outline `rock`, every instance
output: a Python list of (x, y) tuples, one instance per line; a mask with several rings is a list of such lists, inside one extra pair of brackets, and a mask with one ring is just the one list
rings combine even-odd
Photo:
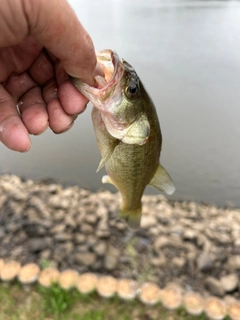
[(23, 221), (22, 223), (22, 227), (25, 233), (28, 237), (38, 237), (47, 235), (47, 231), (45, 227), (41, 225), (41, 223), (36, 221), (35, 223), (33, 222)]
[(214, 264), (214, 261), (212, 255), (208, 252), (203, 252), (198, 256), (197, 261), (197, 266), (199, 271), (205, 272), (209, 271), (213, 268)]
[(13, 260), (17, 260), (16, 257), (18, 257), (18, 258), (23, 254), (24, 250), (23, 246), (19, 246), (15, 247), (11, 252), (11, 256), (15, 259)]
[(47, 249), (43, 250), (40, 254), (40, 260), (47, 260), (51, 258), (52, 254), (52, 253), (51, 249)]
[(240, 318), (240, 302), (238, 301), (234, 301), (236, 302), (232, 302), (228, 307), (228, 314), (230, 318), (230, 319), (235, 320), (239, 320)]
[(119, 257), (121, 254), (120, 250), (116, 248), (110, 244), (109, 243), (107, 250), (107, 255), (109, 255)]
[(197, 241), (197, 246), (201, 248), (205, 246), (205, 245), (208, 241), (208, 240), (204, 234), (200, 233), (197, 235), (196, 243)]
[(161, 267), (166, 266), (168, 262), (167, 259), (163, 253), (162, 253), (157, 257), (155, 257), (151, 259), (150, 263), (154, 266)]
[(62, 233), (55, 234), (54, 237), (55, 240), (60, 242), (64, 242), (72, 240), (73, 236), (72, 233), (60, 232)]
[(117, 256), (110, 255), (106, 255), (104, 261), (104, 267), (108, 270), (114, 270), (117, 266), (119, 259), (119, 257)]
[(104, 228), (106, 229), (98, 229), (96, 233), (97, 237), (101, 239), (105, 239), (110, 237), (110, 232), (108, 228)]
[(29, 243), (29, 248), (31, 252), (38, 252), (43, 250), (47, 248), (50, 248), (52, 244), (52, 239), (50, 238), (32, 238)]
[(58, 281), (59, 284), (62, 289), (68, 290), (74, 287), (75, 287), (76, 283), (78, 282), (79, 276), (78, 272), (74, 270), (68, 269), (60, 273)]
[(94, 214), (87, 214), (85, 217), (85, 221), (90, 224), (96, 224), (98, 220), (98, 216)]
[(228, 262), (228, 266), (229, 264), (230, 269), (236, 270), (240, 270), (240, 255), (236, 255), (238, 256), (230, 256)]
[(216, 279), (212, 277), (207, 277), (204, 282), (206, 287), (211, 293), (212, 294), (221, 297), (223, 297), (225, 292), (219, 280)]
[(182, 257), (174, 257), (171, 261), (171, 262), (173, 266), (181, 269), (182, 268), (183, 268), (186, 262), (186, 260)]
[(41, 286), (48, 287), (49, 287), (54, 283), (58, 281), (60, 275), (59, 271), (55, 268), (54, 267), (50, 267), (41, 271), (38, 281), (39, 282)]
[(75, 229), (77, 227), (77, 223), (75, 219), (71, 216), (69, 215), (70, 214), (66, 215), (64, 220), (65, 224), (66, 227), (70, 227), (71, 229)]
[(156, 225), (156, 217), (155, 217), (151, 215), (142, 215), (141, 220), (141, 228), (147, 229), (151, 227)]
[(107, 208), (101, 205), (96, 209), (96, 216), (101, 219), (108, 219), (108, 212)]
[(184, 231), (184, 228), (180, 225), (173, 225), (170, 229), (170, 231), (171, 235), (172, 235), (178, 238), (182, 236)]
[(93, 235), (88, 235), (86, 241), (89, 247), (94, 247), (95, 245), (98, 241), (98, 239)]
[(57, 262), (57, 263), (61, 263), (62, 262), (66, 259), (67, 255), (65, 251), (60, 248), (56, 248), (58, 249), (55, 249), (52, 256), (53, 260)]
[(98, 293), (101, 297), (108, 298), (112, 297), (116, 293), (118, 281), (114, 278), (110, 276), (102, 276), (104, 277), (100, 277), (97, 282), (96, 287)]
[(118, 295), (121, 299), (126, 300), (132, 300), (136, 297), (139, 287), (138, 283), (137, 282), (130, 279), (120, 279), (119, 281), (118, 279), (117, 292)]
[(193, 292), (189, 292), (185, 294), (183, 302), (184, 304), (184, 306), (189, 314), (192, 315), (198, 316), (203, 313), (204, 301), (201, 295), (197, 293)]
[(1, 228), (0, 226), (0, 239), (3, 239), (5, 237), (5, 233), (4, 228)]
[(227, 309), (226, 305), (223, 300), (219, 299), (215, 297), (210, 297), (205, 300), (204, 309), (205, 312), (208, 317), (209, 318), (213, 320), (222, 320), (225, 318)]
[(77, 244), (85, 243), (86, 239), (87, 239), (86, 235), (78, 233), (74, 235), (74, 242)]
[(59, 222), (64, 220), (66, 212), (64, 211), (66, 210), (57, 209), (53, 211), (55, 212), (54, 213), (53, 217), (54, 221), (55, 221)]
[(66, 227), (64, 223), (60, 223), (62, 224), (57, 224), (53, 226), (50, 230), (50, 233), (53, 234), (57, 234), (62, 233), (64, 232)]
[(162, 248), (170, 244), (170, 242), (169, 237), (165, 236), (159, 236), (155, 241), (153, 245), (156, 252), (157, 251), (158, 253), (159, 249), (161, 252), (161, 248)]
[(142, 300), (140, 301), (147, 305), (153, 305), (159, 302), (160, 298), (160, 289), (156, 284), (148, 282), (145, 282), (141, 287), (139, 295), (139, 299)]
[(216, 241), (220, 243), (221, 244), (225, 245), (227, 244), (231, 244), (232, 242), (232, 240), (229, 234), (219, 233), (216, 239)]
[(186, 240), (195, 240), (197, 238), (197, 234), (195, 230), (189, 229), (185, 229), (183, 233), (183, 239)]
[(76, 251), (82, 253), (82, 252), (86, 252), (89, 251), (89, 247), (87, 243), (83, 243), (85, 244), (77, 245), (76, 247)]
[(54, 195), (49, 198), (49, 205), (55, 208), (67, 209), (68, 208), (70, 204), (70, 200), (65, 198), (60, 197), (62, 196), (56, 195)]
[(3, 208), (4, 205), (7, 200), (7, 195), (3, 194), (1, 194), (0, 197), (0, 209)]
[(220, 282), (224, 291), (227, 292), (231, 292), (238, 288), (239, 281), (239, 277), (236, 273), (232, 273), (225, 276), (223, 276), (220, 278)]
[(172, 285), (168, 286), (160, 291), (160, 299), (163, 306), (170, 310), (173, 310), (179, 308), (179, 307), (182, 303), (183, 300), (182, 291), (177, 285)]
[(115, 227), (120, 231), (123, 231), (127, 229), (127, 227), (126, 223), (122, 222), (124, 221), (117, 220), (115, 223)]
[(88, 252), (84, 252), (82, 253), (76, 253), (74, 256), (74, 258), (75, 262), (80, 263), (85, 266), (90, 266), (95, 263), (96, 259), (96, 255), (94, 253)]
[(94, 229), (93, 226), (90, 225), (85, 223), (86, 224), (82, 224), (80, 228), (81, 228), (81, 231), (82, 233), (87, 235), (93, 233)]
[(87, 294), (88, 294), (95, 290), (98, 279), (96, 275), (92, 273), (85, 273), (81, 275), (80, 275), (76, 284), (76, 288), (78, 289), (80, 293)]
[(73, 243), (71, 241), (67, 241), (69, 242), (66, 242), (62, 244), (58, 245), (58, 247), (59, 249), (64, 251), (66, 254), (67, 255), (69, 256), (73, 251), (74, 247)]
[(19, 230), (20, 230), (21, 227), (20, 224), (14, 223), (8, 223), (6, 227), (6, 232), (9, 233), (14, 233)]
[(21, 269), (18, 275), (18, 279), (23, 285), (26, 284), (31, 284), (35, 282), (38, 278), (40, 271), (40, 270), (39, 266), (33, 263), (29, 263), (29, 264), (24, 265)]
[(8, 261), (10, 262), (5, 262), (1, 269), (1, 273), (0, 277), (2, 281), (11, 281), (15, 279), (15, 278), (19, 273), (21, 269), (21, 266), (19, 262), (15, 261)]
[(94, 245), (93, 249), (96, 254), (97, 252), (97, 255), (102, 256), (106, 253), (107, 247), (107, 243), (103, 241), (100, 241)]
[(158, 236), (160, 234), (158, 226), (154, 226), (156, 227), (150, 227), (148, 230), (149, 234), (153, 236)]

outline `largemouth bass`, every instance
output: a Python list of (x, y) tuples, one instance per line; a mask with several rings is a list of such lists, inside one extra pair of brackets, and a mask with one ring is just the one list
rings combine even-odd
[(110, 50), (104, 50), (97, 53), (97, 60), (103, 66), (104, 77), (96, 76), (96, 87), (92, 87), (76, 78), (71, 79), (75, 86), (93, 103), (92, 118), (98, 146), (102, 157), (97, 172), (105, 165), (107, 174), (102, 179), (102, 183), (111, 183), (119, 190), (122, 196), (122, 203), (120, 209), (120, 217), (126, 219), (130, 227), (135, 228), (139, 226), (142, 212), (141, 199), (145, 188), (148, 184), (153, 186), (169, 195), (173, 193), (175, 189), (174, 185), (169, 175), (160, 164), (159, 160), (162, 142), (162, 137), (159, 123), (155, 107), (133, 67), (128, 63), (122, 59), (120, 60), (117, 54)]

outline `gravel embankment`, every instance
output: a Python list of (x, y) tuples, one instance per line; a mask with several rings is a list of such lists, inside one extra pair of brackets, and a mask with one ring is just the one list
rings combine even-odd
[(196, 291), (203, 297), (213, 295), (225, 300), (232, 298), (240, 300), (240, 209), (224, 209), (191, 202), (170, 202), (161, 196), (143, 196), (143, 207), (142, 228), (135, 232), (130, 231), (123, 221), (113, 219), (117, 213), (120, 201), (120, 196), (106, 191), (95, 193), (75, 186), (64, 188), (58, 184), (35, 183), (29, 180), (23, 181), (17, 176), (2, 175), (0, 179), (0, 258), (6, 260), (15, 260), (23, 264), (34, 262), (41, 266), (50, 265), (56, 267), (61, 271), (70, 268), (82, 273), (90, 271), (102, 275), (111, 275), (117, 278), (130, 278), (142, 282), (150, 281), (158, 284), (161, 289), (170, 283), (174, 283), (182, 288), (185, 292)]

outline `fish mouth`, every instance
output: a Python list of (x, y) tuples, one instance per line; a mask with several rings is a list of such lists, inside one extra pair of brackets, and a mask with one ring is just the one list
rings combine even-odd
[(95, 76), (95, 86), (91, 86), (77, 78), (71, 77), (70, 78), (71, 81), (78, 90), (93, 103), (93, 105), (101, 111), (105, 110), (105, 105), (107, 101), (110, 103), (117, 100), (121, 101), (121, 80), (124, 73), (124, 66), (117, 53), (109, 49), (96, 52), (97, 62), (102, 66), (104, 76), (99, 75)]
[(100, 76), (96, 76), (95, 78), (96, 82), (96, 87), (101, 93), (105, 93), (110, 90), (109, 89), (114, 87), (120, 81), (122, 77), (124, 72), (122, 64), (117, 53), (116, 52), (109, 49), (107, 49), (96, 53), (97, 60), (100, 65), (101, 65), (103, 69), (104, 77)]

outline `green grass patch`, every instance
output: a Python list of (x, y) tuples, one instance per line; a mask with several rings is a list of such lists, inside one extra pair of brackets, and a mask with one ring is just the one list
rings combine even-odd
[[(49, 288), (45, 288), (38, 286), (30, 288), (23, 287), (17, 283), (6, 285), (0, 282), (0, 320), (80, 320), (110, 320), (114, 319), (119, 320), (208, 320), (204, 314), (198, 317), (189, 316), (183, 308), (180, 308), (174, 312), (167, 311), (159, 304), (153, 307), (149, 307), (145, 306), (137, 300), (125, 302), (117, 297), (109, 299), (104, 299), (100, 297), (95, 293), (88, 295), (83, 295), (74, 289), (68, 291), (61, 289), (58, 285), (54, 285)], [(229, 320), (227, 317), (225, 320)]]

